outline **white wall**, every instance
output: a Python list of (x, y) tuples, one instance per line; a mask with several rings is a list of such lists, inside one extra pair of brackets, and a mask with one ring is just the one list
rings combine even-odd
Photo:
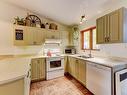
[[(23, 47), (19, 46), (21, 47), (15, 46), (13, 44), (13, 27), (14, 17), (18, 16), (21, 17), (26, 17), (27, 15), (28, 10), (24, 9), (14, 5), (7, 3), (3, 1), (0, 1), (0, 55), (5, 55), (20, 54), (32, 54), (43, 53), (43, 45), (41, 46), (21, 46)], [(63, 32), (67, 32), (67, 27), (65, 27), (65, 26), (58, 23), (57, 24), (59, 25), (59, 29), (61, 32), (61, 34), (66, 36), (67, 35)], [(51, 23), (51, 20), (49, 20), (41, 16), (43, 22), (48, 22), (50, 21)], [(66, 44), (68, 43), (64, 43), (64, 45)], [(65, 40), (67, 40), (66, 38)]]
[[(117, 44), (105, 44), (99, 45), (100, 51), (93, 51), (94, 56), (95, 55), (104, 56), (112, 56), (123, 57), (127, 57), (127, 44), (125, 43), (119, 43)], [(88, 28), (94, 26), (96, 26), (96, 19), (99, 17), (111, 12), (112, 11), (116, 9), (119, 9), (121, 7), (127, 7), (127, 0), (119, 0), (119, 2), (115, 2), (110, 4), (106, 4), (108, 5), (105, 7), (106, 10), (100, 14), (99, 14), (96, 16), (86, 21), (81, 25), (79, 25), (79, 27), (80, 31)], [(81, 46), (80, 44), (79, 47), (78, 46), (79, 53), (83, 53), (80, 46)], [(86, 51), (87, 54), (89, 51)], [(80, 41), (78, 42), (80, 43)]]

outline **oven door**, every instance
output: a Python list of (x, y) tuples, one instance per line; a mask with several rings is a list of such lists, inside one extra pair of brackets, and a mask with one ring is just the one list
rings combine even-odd
[(47, 61), (47, 71), (52, 71), (62, 69), (64, 69), (64, 58), (58, 58), (54, 57), (52, 58), (48, 58)]

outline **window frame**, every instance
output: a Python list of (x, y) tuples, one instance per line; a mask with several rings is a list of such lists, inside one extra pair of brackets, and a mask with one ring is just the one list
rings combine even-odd
[[(100, 50), (98, 49), (93, 49), (93, 33), (92, 33), (95, 28), (96, 30), (96, 26), (92, 26), (94, 27), (91, 27), (87, 29), (80, 31), (81, 35), (81, 49), (84, 50)], [(86, 32), (89, 31), (90, 33), (90, 42), (89, 46), (90, 48), (89, 49), (85, 49), (84, 46), (84, 32)]]

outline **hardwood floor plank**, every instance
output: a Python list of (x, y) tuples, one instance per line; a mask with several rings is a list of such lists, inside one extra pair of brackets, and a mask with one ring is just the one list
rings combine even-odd
[(65, 76), (63, 77), (57, 78), (52, 80), (44, 81), (33, 83), (31, 85), (30, 95), (93, 95), (92, 93), (88, 91), (85, 87), (72, 77), (70, 76)]

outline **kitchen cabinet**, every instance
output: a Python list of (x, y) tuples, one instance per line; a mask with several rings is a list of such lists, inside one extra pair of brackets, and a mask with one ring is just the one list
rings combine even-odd
[(72, 57), (68, 57), (68, 72), (75, 78), (79, 81), (84, 85), (86, 85), (86, 64), (84, 60), (79, 59)]
[(57, 30), (52, 30), (48, 29), (45, 33), (45, 38), (48, 39), (60, 39), (60, 32)]
[(103, 17), (97, 19), (97, 43), (99, 44), (107, 42), (106, 41), (106, 39), (107, 33), (106, 33), (108, 28), (107, 23), (108, 19), (107, 21), (107, 16), (103, 16)]
[(78, 79), (82, 84), (86, 85), (86, 62), (84, 60), (78, 59)]
[(72, 57), (68, 57), (68, 71), (74, 78), (75, 76), (75, 71), (76, 73), (75, 69), (75, 65), (76, 61), (75, 63), (75, 58)]
[(13, 39), (14, 41), (14, 45), (21, 46), (27, 45), (26, 40), (27, 42), (27, 34), (26, 27), (18, 25), (14, 25), (14, 35)]
[(27, 35), (27, 44), (30, 45), (42, 45), (40, 44), (44, 43), (45, 37), (45, 30), (40, 28), (30, 27), (26, 27)]
[(0, 95), (24, 95), (24, 77), (23, 79), (15, 80), (15, 81), (4, 84), (0, 85)]
[(68, 57), (66, 55), (64, 58), (64, 71), (65, 73), (68, 72)]
[(127, 37), (125, 35), (127, 34), (126, 30), (127, 30), (126, 26), (127, 24), (127, 9), (125, 8), (121, 8), (119, 9), (114, 11), (104, 16), (99, 18), (96, 20), (97, 30), (97, 44), (110, 43), (123, 43), (127, 42)]
[(40, 28), (34, 27), (22, 26), (18, 25), (14, 25), (14, 45), (19, 46), (35, 45), (40, 45), (44, 43), (45, 37), (45, 31), (47, 30)]
[(31, 66), (31, 75), (32, 81), (36, 81), (45, 79), (46, 75), (45, 77), (46, 73), (44, 72), (46, 72), (45, 68), (46, 70), (45, 64), (46, 66), (45, 62), (45, 58), (34, 58), (36, 59), (32, 59)]

